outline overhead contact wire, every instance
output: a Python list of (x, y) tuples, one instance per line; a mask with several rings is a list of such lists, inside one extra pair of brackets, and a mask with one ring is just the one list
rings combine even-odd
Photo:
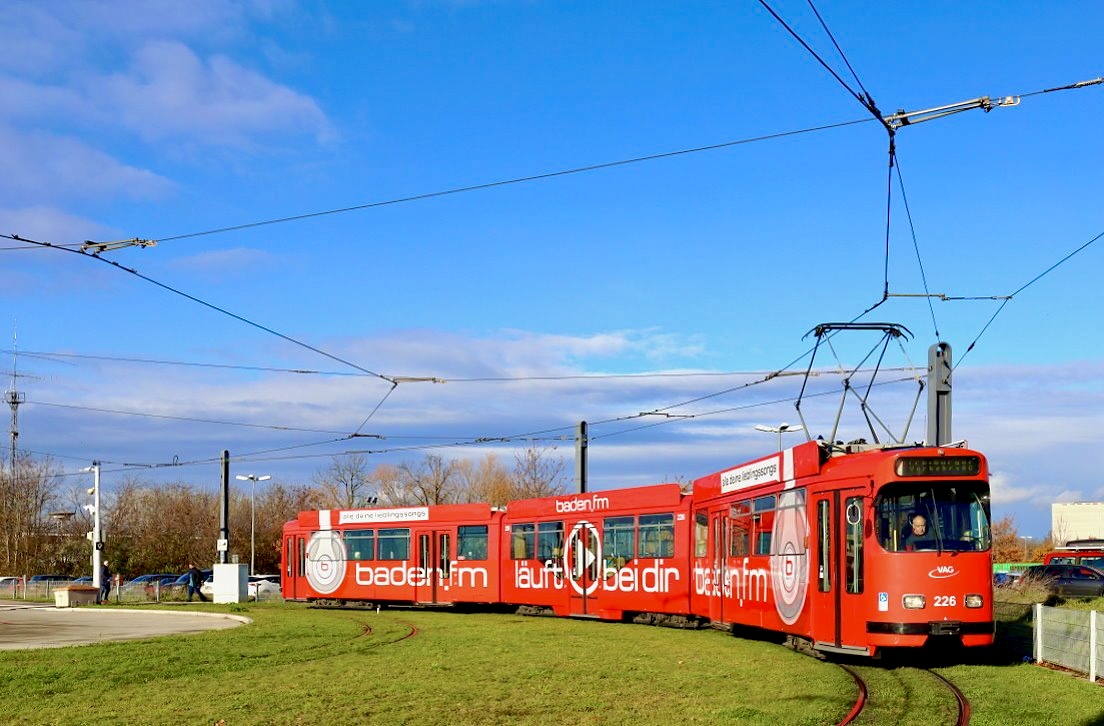
[(284, 340), (374, 377), (382, 379), (394, 384), (394, 380), (387, 376), (368, 369), (261, 324), (255, 322), (142, 274), (115, 261), (95, 255), (91, 255), (50, 243), (37, 241), (15, 235), (0, 235), (0, 236), (40, 246), (74, 253), (86, 258), (94, 259), (131, 274), (156, 286), (209, 308), (253, 327), (271, 334)]
[(159, 242), (172, 241), (252, 228), (416, 201), (571, 175), (645, 162), (715, 150), (848, 126), (868, 122), (869, 118), (853, 120), (796, 130), (781, 132), (697, 147), (653, 154), (632, 158), (598, 163), (569, 169), (561, 170), (419, 194), (333, 209), (223, 227), (204, 231), (159, 238)]
[(909, 205), (898, 157), (896, 168), (899, 187), (906, 216), (910, 229), (913, 244), (922, 281), (922, 284), (932, 321), (934, 332), (937, 342), (941, 342), (941, 336), (939, 330), (923, 263), (919, 248), (916, 230)]
[(1037, 282), (1045, 276), (1099, 240), (1104, 236), (1104, 231), (1094, 237), (1063, 257), (1006, 297), (998, 308), (984, 325), (975, 338), (969, 345), (963, 355), (959, 357), (954, 365), (954, 369), (960, 365), (966, 356), (973, 350), (977, 343), (989, 328), (996, 318), (1013, 298)]

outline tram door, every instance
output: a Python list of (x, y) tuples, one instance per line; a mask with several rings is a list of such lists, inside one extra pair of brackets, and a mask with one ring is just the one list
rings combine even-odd
[(415, 602), (426, 604), (448, 603), (452, 601), (447, 594), (451, 578), (451, 550), (453, 537), (449, 531), (417, 531), (417, 570), (412, 579)]
[(596, 526), (588, 522), (578, 522), (569, 532), (564, 543), (564, 562), (567, 568), (570, 588), (570, 602), (569, 611), (571, 615), (591, 615), (595, 609), (596, 591), (600, 585), (600, 569), (603, 565), (602, 554), (601, 536)]
[(843, 489), (817, 493), (812, 498), (810, 512), (815, 521), (812, 528), (814, 536), (810, 549), (815, 559), (810, 590), (812, 609), (811, 633), (815, 644), (845, 649), (858, 648), (865, 650), (865, 625), (867, 617), (864, 576), (865, 566), (864, 524), (867, 514), (863, 492), (869, 489), (864, 484), (862, 489)]
[(725, 597), (724, 584), (727, 580), (727, 563), (730, 521), (727, 508), (711, 512), (710, 537), (710, 582), (707, 594), (710, 604), (709, 618), (716, 623), (725, 623), (724, 603)]
[(285, 538), (285, 571), (281, 577), (284, 584), (283, 595), (286, 599), (295, 599), (305, 596), (304, 593), (302, 580), (305, 576), (306, 537), (299, 535), (293, 535)]

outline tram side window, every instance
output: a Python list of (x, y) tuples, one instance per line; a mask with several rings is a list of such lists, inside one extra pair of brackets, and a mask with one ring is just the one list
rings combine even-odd
[(345, 532), (344, 538), (346, 545), (347, 556), (349, 560), (374, 560), (374, 530), (351, 530)]
[(819, 549), (818, 560), (818, 589), (822, 592), (831, 592), (831, 527), (830, 504), (827, 500), (818, 501), (817, 512), (817, 533)]
[(775, 495), (756, 498), (753, 502), (753, 513), (755, 550), (754, 555), (769, 555), (771, 551), (771, 536), (773, 528), (775, 513)]
[(845, 549), (846, 555), (846, 593), (863, 593), (863, 523), (864, 519), (863, 502), (860, 497), (847, 498), (845, 511), (846, 517)]
[(729, 556), (738, 557), (750, 554), (750, 534), (752, 526), (751, 501), (747, 500), (736, 503), (730, 508), (730, 519)]
[(638, 555), (642, 558), (668, 558), (674, 556), (674, 514), (639, 515), (639, 544)]
[(512, 525), (511, 534), (511, 558), (515, 560), (522, 560), (533, 559), (535, 552), (535, 524), (530, 523)]
[(543, 561), (553, 560), (562, 554), (564, 534), (564, 528), (563, 521), (557, 522), (542, 522), (537, 525), (537, 558)]
[(633, 558), (634, 550), (635, 518), (631, 515), (621, 517), (609, 517), (604, 519), (602, 546), (607, 562), (615, 566), (622, 566)]
[(488, 552), (488, 525), (460, 525), (457, 530), (457, 543), (458, 557), (468, 560), (486, 560)]
[(699, 558), (706, 557), (708, 552), (708, 514), (704, 511), (699, 511), (695, 513), (695, 542), (694, 557)]
[(387, 561), (408, 560), (410, 555), (410, 530), (406, 528), (381, 528), (378, 532), (378, 559)]

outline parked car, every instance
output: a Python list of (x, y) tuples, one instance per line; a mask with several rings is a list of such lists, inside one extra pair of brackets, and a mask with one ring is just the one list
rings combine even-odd
[(90, 576), (83, 576), (75, 579), (71, 581), (71, 584), (90, 585), (93, 583), (93, 578)]
[(1022, 578), (1025, 582), (1037, 582), (1047, 589), (1050, 594), (1065, 597), (1104, 597), (1104, 570), (1084, 565), (1069, 564), (1032, 565), (1025, 569)]
[[(183, 597), (187, 596), (188, 573), (187, 572), (174, 578), (172, 582), (165, 587), (175, 595), (179, 595)], [(201, 592), (203, 592), (202, 587), (202, 583), (213, 576), (213, 570), (209, 569), (205, 569), (200, 571)], [(211, 596), (205, 592), (208, 597)]]
[(73, 580), (73, 577), (67, 575), (49, 574), (45, 574), (41, 575), (34, 575), (28, 579), (28, 583), (45, 583), (68, 582)]
[[(247, 596), (251, 599), (271, 599), (281, 595), (280, 575), (254, 575), (247, 578)], [(206, 597), (213, 598), (214, 592), (214, 577), (210, 577), (203, 582), (200, 590)]]
[(147, 574), (136, 577), (128, 581), (121, 586), (121, 592), (124, 594), (148, 596), (153, 596), (167, 582), (171, 583), (177, 579), (178, 575), (170, 573), (157, 573), (153, 574)]
[(16, 586), (22, 582), (22, 578), (15, 576), (0, 576), (0, 593), (12, 592)]
[(281, 588), (279, 583), (280, 575), (255, 575), (249, 577), (247, 587), (248, 597), (255, 600), (272, 599), (281, 595)]

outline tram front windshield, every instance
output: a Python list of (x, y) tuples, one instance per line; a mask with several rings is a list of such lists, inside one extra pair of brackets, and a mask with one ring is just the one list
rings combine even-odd
[(991, 545), (989, 490), (982, 482), (931, 482), (909, 481), (890, 484), (883, 487), (876, 501), (877, 531), (880, 544), (889, 552), (918, 551), (986, 551)]

